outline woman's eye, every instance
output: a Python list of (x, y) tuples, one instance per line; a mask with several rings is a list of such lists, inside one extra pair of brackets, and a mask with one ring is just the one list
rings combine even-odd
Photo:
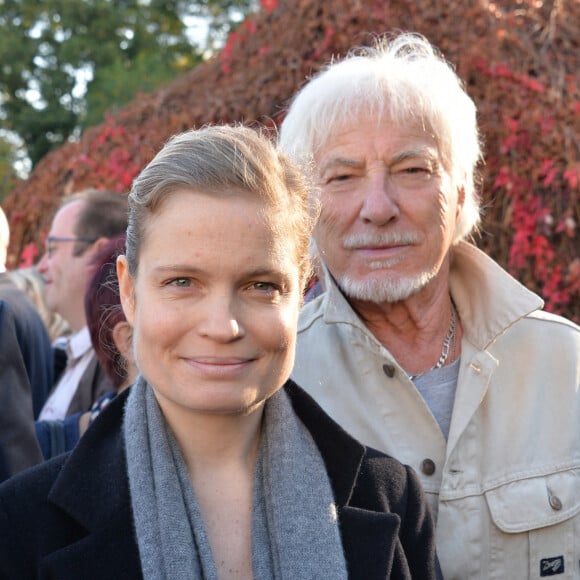
[(252, 284), (252, 288), (265, 292), (279, 291), (279, 289), (275, 284), (267, 282), (256, 282)]
[(282, 287), (277, 284), (269, 282), (255, 282), (250, 284), (249, 289), (253, 294), (253, 295), (270, 300), (279, 300), (284, 292)]
[(185, 288), (191, 286), (191, 280), (188, 278), (175, 278), (169, 282), (169, 285), (180, 288)]

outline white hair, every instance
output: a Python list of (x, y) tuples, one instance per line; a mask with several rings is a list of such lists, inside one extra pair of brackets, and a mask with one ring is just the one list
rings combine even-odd
[(454, 243), (468, 236), (480, 221), (480, 200), (475, 185), (476, 168), (482, 156), (476, 118), (476, 106), (465, 91), (461, 81), (452, 68), (426, 38), (418, 34), (404, 33), (393, 38), (386, 36), (378, 38), (374, 47), (362, 48), (352, 51), (344, 60), (330, 63), (326, 68), (311, 79), (294, 98), (280, 129), (279, 146), (302, 165), (310, 165), (318, 149), (325, 145), (336, 129), (352, 123), (353, 118), (371, 113), (379, 120), (384, 116), (397, 125), (411, 124), (422, 126), (432, 132), (447, 170), (455, 183), (464, 193), (464, 201), (454, 236)]

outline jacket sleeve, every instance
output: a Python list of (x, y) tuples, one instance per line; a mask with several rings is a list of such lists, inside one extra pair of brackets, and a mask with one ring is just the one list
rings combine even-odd
[[(25, 548), (25, 544), (19, 540), (21, 536), (20, 531), (19, 522), (10, 517), (8, 506), (12, 499), (2, 492), (2, 486), (0, 486), (0, 580), (7, 580), (22, 579), (20, 580), (34, 579), (36, 576), (32, 562), (34, 561), (30, 554)], [(27, 542), (30, 546), (34, 546), (35, 538), (28, 535)]]
[(41, 461), (42, 457), (35, 435), (30, 384), (15, 332), (14, 317), (7, 303), (0, 301), (0, 460), (0, 481), (4, 480), (18, 472)]

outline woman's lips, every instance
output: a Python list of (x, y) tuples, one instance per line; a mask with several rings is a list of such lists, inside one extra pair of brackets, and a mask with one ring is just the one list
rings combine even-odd
[(256, 359), (251, 357), (247, 358), (231, 357), (195, 357), (193, 358), (184, 358), (185, 362), (196, 371), (205, 376), (213, 378), (231, 378), (246, 372), (247, 370)]

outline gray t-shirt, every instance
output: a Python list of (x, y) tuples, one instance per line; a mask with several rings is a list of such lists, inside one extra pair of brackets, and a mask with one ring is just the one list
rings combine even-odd
[(460, 364), (460, 357), (450, 365), (431, 370), (413, 378), (413, 382), (427, 404), (438, 423), (447, 441), (449, 432), (454, 403)]

